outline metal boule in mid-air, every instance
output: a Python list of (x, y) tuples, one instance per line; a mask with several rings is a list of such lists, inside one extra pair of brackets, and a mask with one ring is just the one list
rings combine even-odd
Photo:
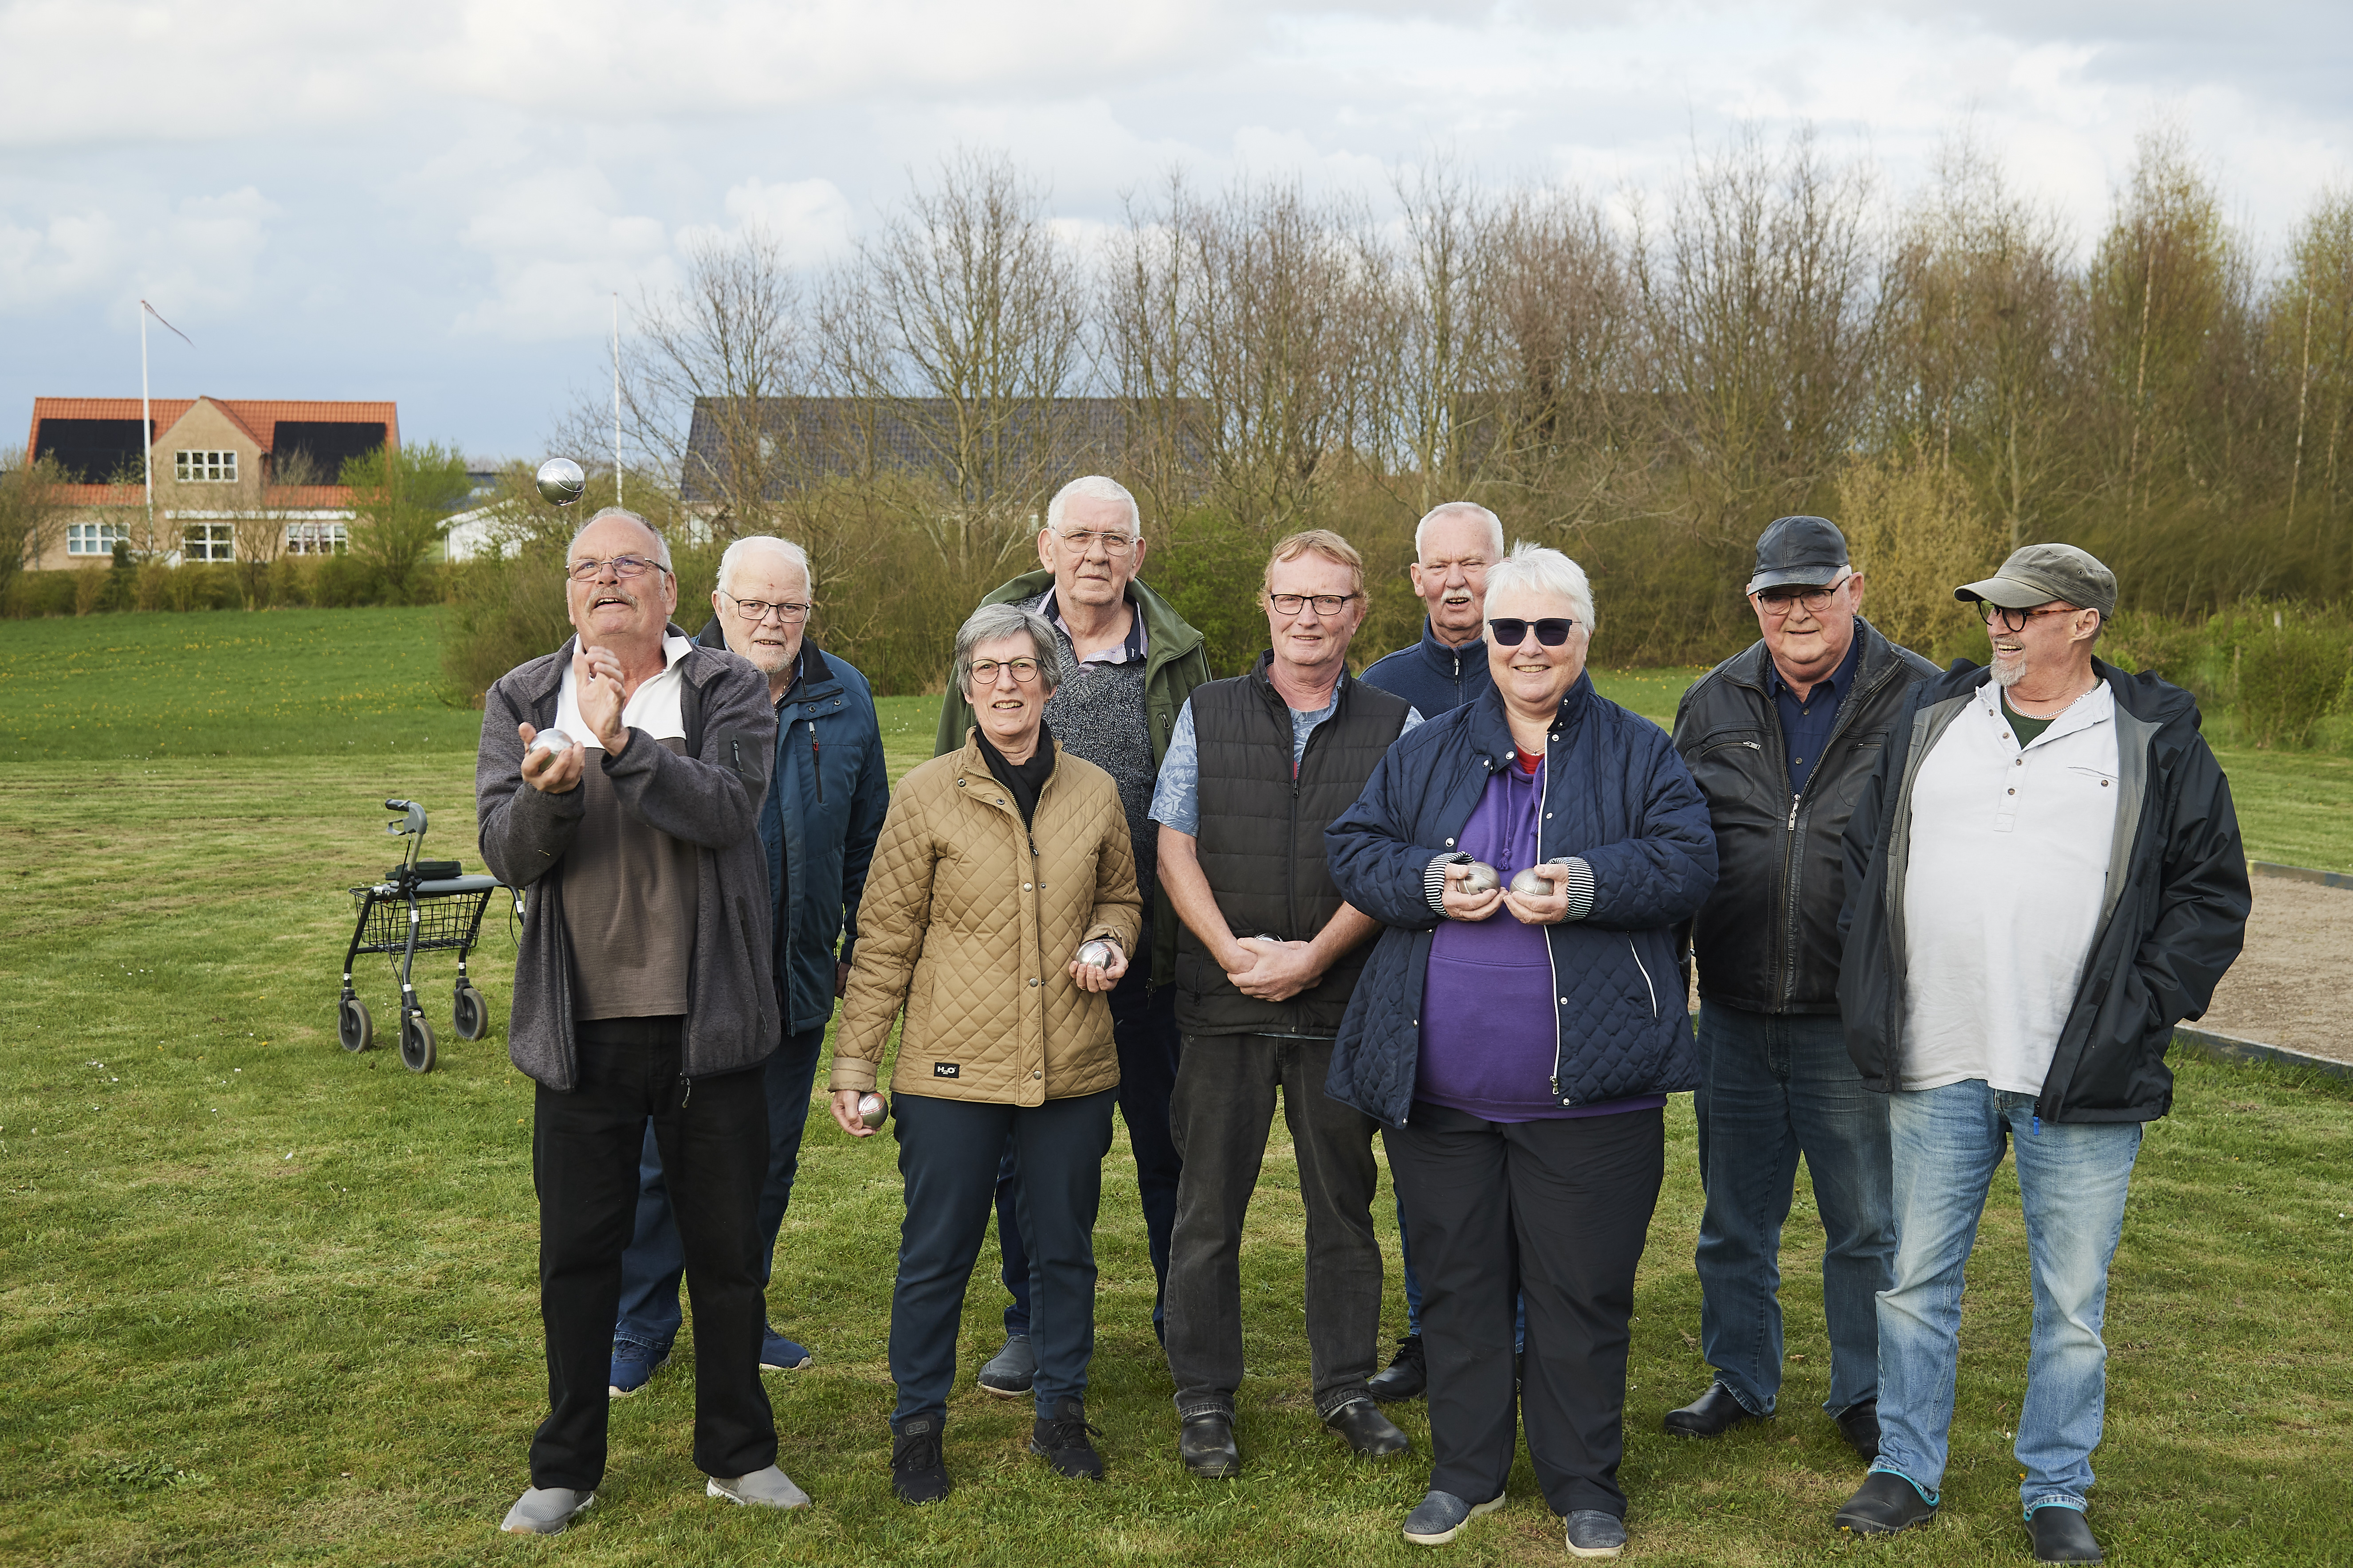
[(535, 482), (539, 492), (546, 501), (559, 507), (568, 506), (577, 501), (585, 492), (585, 474), (579, 464), (568, 458), (559, 457), (548, 459), (536, 470)]
[(528, 750), (543, 750), (559, 753), (568, 751), (576, 743), (571, 736), (560, 728), (553, 726), (537, 731)]
[(1459, 880), (1457, 886), (1461, 892), (1470, 897), (1481, 896), (1500, 886), (1500, 875), (1491, 864), (1465, 856), (1458, 858), (1453, 864), (1467, 867), (1465, 873)]
[(1556, 889), (1556, 883), (1549, 867), (1533, 867), (1523, 869), (1514, 876), (1510, 884), (1513, 892), (1524, 898), (1545, 897), (1552, 895)]
[(1082, 966), (1107, 968), (1112, 962), (1113, 951), (1110, 943), (1100, 940), (1092, 940), (1082, 943), (1076, 955), (1077, 963)]
[(885, 1097), (876, 1092), (870, 1092), (860, 1097), (858, 1102), (858, 1113), (862, 1125), (871, 1131), (881, 1128), (890, 1116), (890, 1106)]

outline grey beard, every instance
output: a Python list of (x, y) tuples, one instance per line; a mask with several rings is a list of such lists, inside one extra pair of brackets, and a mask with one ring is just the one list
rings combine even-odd
[(1993, 681), (1998, 687), (2004, 689), (2014, 688), (2026, 671), (2026, 660), (2021, 658), (2006, 665), (1998, 655), (1991, 665)]

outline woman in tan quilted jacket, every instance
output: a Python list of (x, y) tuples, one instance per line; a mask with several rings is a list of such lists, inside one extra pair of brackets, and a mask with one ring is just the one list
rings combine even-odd
[[(950, 1490), (940, 1444), (965, 1289), (991, 1212), (1000, 1163), (1010, 1141), (1018, 1167), (1016, 1205), (1031, 1259), (1036, 1419), (1030, 1446), (1064, 1476), (1102, 1478), (1083, 1410), (1096, 1277), (1092, 1240), (1119, 1074), (1106, 994), (1125, 971), (1142, 915), (1126, 818), (1110, 774), (1056, 748), (1042, 710), (1058, 680), (1057, 641), (1043, 617), (1009, 604), (979, 609), (957, 634), (955, 673), (977, 721), (964, 749), (915, 768), (894, 794), (859, 908), (858, 943), (828, 1082), (836, 1122), (854, 1136), (869, 1136), (856, 1105), (876, 1084), (893, 1018), (905, 1015), (892, 1084), (906, 1205), (892, 1304), (890, 1358), (899, 1399), (892, 1419), (894, 1490), (907, 1503), (936, 1501)], [(1076, 954), (1091, 940), (1108, 945), (1104, 962), (1081, 964)]]

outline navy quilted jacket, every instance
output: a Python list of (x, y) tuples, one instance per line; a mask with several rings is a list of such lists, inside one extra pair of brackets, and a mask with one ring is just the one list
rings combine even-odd
[[(1696, 1088), (1699, 1070), (1672, 929), (1700, 909), (1716, 879), (1716, 850), (1706, 804), (1662, 729), (1596, 694), (1583, 675), (1562, 701), (1549, 747), (1540, 847), (1546, 860), (1580, 857), (1593, 870), (1595, 900), (1588, 919), (1546, 928), (1558, 996), (1553, 1092), (1564, 1107)], [(1428, 904), (1423, 876), (1432, 858), (1451, 852), (1493, 773), (1516, 762), (1501, 697), (1493, 690), (1401, 736), (1376, 770), (1358, 801), (1325, 831), (1334, 879), (1350, 903), (1386, 925), (1344, 1016), (1326, 1092), (1389, 1125), (1403, 1125), (1413, 1100), (1419, 1047), (1419, 1017), (1432, 934), (1440, 920)], [(1527, 1027), (1530, 1020), (1496, 1019), (1497, 1028)]]

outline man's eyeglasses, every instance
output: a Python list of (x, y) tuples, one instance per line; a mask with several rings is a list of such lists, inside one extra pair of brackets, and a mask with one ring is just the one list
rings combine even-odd
[(1293, 594), (1270, 594), (1267, 601), (1277, 613), (1286, 616), (1294, 616), (1311, 603), (1319, 616), (1333, 616), (1341, 614), (1348, 603), (1360, 595), (1356, 594), (1307, 595)]
[(1830, 606), (1838, 594), (1852, 577), (1851, 570), (1831, 584), (1819, 587), (1775, 587), (1760, 591), (1755, 596), (1759, 605), (1770, 615), (1785, 616), (1800, 605), (1809, 615), (1819, 615)]
[(1524, 644), (1532, 627), (1540, 645), (1549, 647), (1562, 647), (1568, 639), (1576, 623), (1572, 617), (1545, 617), (1533, 620), (1514, 617), (1490, 618), (1487, 625), (1498, 647), (1515, 647)]
[(1997, 605), (1986, 601), (1979, 601), (1978, 608), (1982, 617), (1989, 628), (2009, 632), (2021, 631), (2031, 619), (2045, 616), (2071, 614), (2073, 607), (2062, 605), (2033, 610), (2013, 609)]
[(1000, 669), (1009, 672), (1018, 684), (1026, 685), (1037, 680), (1039, 671), (1039, 664), (1035, 658), (1018, 658), (1009, 660), (976, 660), (969, 667), (971, 679), (977, 685), (994, 684)]
[(606, 560), (582, 559), (570, 562), (566, 570), (573, 582), (588, 583), (597, 580), (608, 565), (617, 578), (628, 580), (641, 576), (649, 571), (669, 571), (658, 562), (634, 555), (621, 555)]
[(780, 621), (788, 624), (806, 621), (813, 607), (813, 603), (775, 602), (739, 599), (721, 589), (722, 595), (729, 599), (746, 621), (754, 624), (765, 621), (772, 611)]
[(1136, 543), (1136, 535), (1113, 531), (1081, 530), (1069, 531), (1056, 531), (1057, 537), (1084, 555), (1099, 543), (1107, 555), (1115, 557), (1127, 555)]

